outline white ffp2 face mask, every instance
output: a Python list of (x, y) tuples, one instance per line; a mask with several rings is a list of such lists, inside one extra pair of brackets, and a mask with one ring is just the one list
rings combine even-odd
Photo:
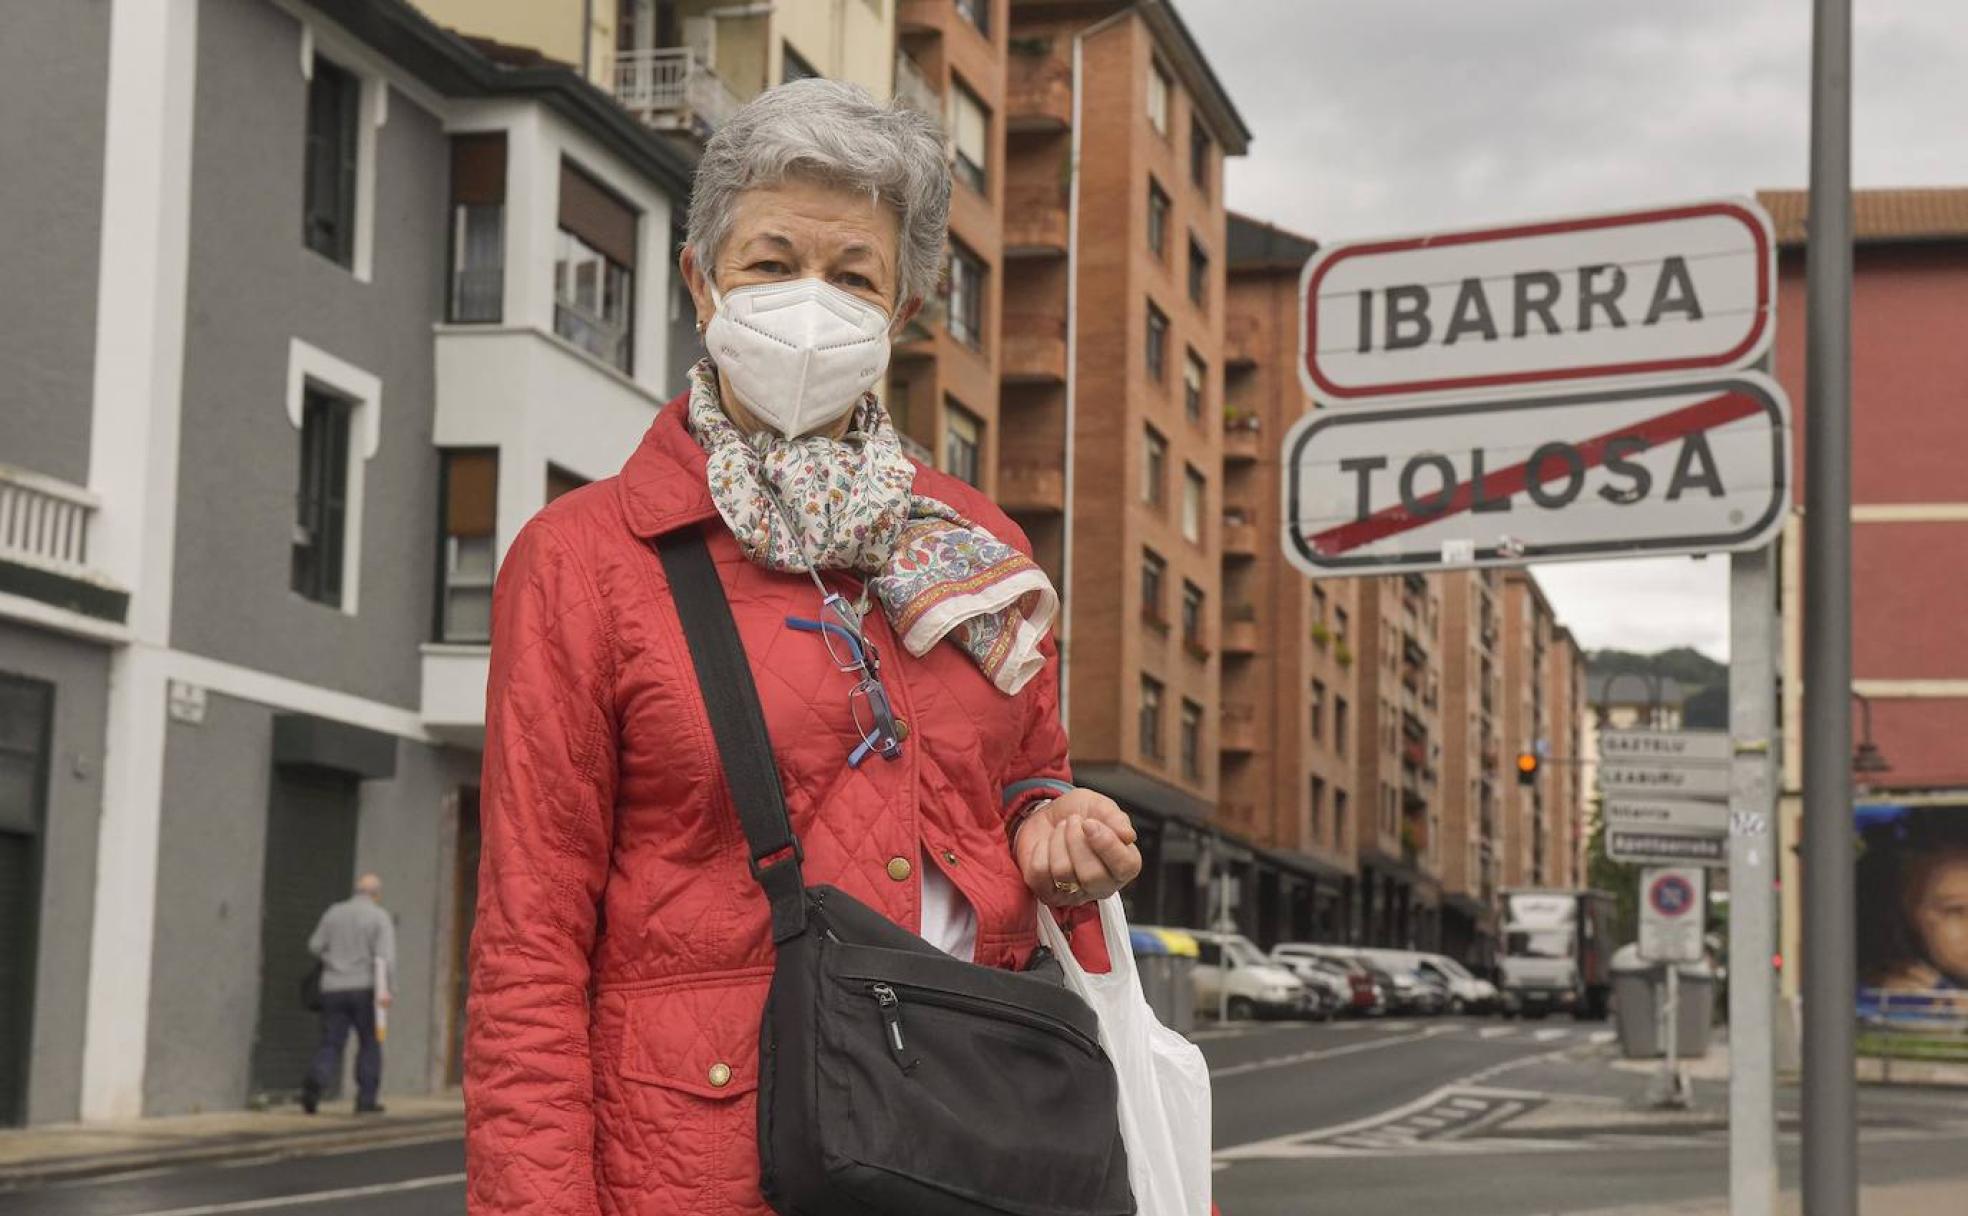
[(716, 310), (704, 333), (707, 349), (742, 405), (755, 417), (782, 436), (793, 438), (825, 428), (847, 414), (881, 378), (890, 358), (889, 315), (880, 308), (818, 278), (746, 286), (722, 295), (711, 286)]

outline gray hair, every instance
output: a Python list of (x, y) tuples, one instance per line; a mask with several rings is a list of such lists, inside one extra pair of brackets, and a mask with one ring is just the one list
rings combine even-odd
[(897, 210), (900, 218), (898, 305), (913, 298), (928, 299), (936, 292), (947, 231), (951, 180), (939, 126), (929, 116), (899, 103), (883, 106), (856, 84), (810, 77), (768, 89), (738, 110), (708, 141), (695, 172), (686, 239), (707, 274), (730, 228), (737, 199), (746, 189), (803, 177), (874, 194)]

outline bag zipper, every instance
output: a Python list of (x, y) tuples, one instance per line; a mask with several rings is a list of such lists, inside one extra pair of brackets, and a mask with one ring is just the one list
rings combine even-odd
[(870, 988), (879, 1006), (885, 1029), (884, 1038), (894, 1059), (904, 1073), (911, 1072), (918, 1061), (907, 1056), (901, 1017), (900, 1001), (893, 987), (885, 983), (874, 983)]
[[(1090, 1055), (1098, 1052), (1098, 1043), (1068, 1023), (1008, 1002), (904, 984), (914, 1000), (929, 1004), (981, 1013), (1069, 1039)], [(901, 1003), (895, 987), (888, 983), (876, 983), (871, 986), (889, 1030), (889, 1044), (899, 1063), (903, 1057), (901, 1030)]]

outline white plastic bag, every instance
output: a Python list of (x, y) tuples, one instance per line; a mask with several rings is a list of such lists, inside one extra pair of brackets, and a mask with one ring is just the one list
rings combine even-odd
[(1105, 974), (1090, 974), (1080, 966), (1050, 910), (1039, 909), (1041, 938), (1063, 965), (1068, 987), (1086, 1001), (1099, 1016), (1101, 1042), (1115, 1068), (1119, 1084), (1119, 1114), (1139, 1216), (1209, 1216), (1211, 1208), (1211, 1098), (1208, 1066), (1198, 1046), (1161, 1024), (1144, 998), (1118, 894), (1098, 903), (1111, 970)]

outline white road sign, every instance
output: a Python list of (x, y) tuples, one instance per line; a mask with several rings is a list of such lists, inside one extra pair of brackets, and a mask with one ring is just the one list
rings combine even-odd
[(1641, 883), (1640, 954), (1643, 960), (1662, 962), (1695, 962), (1703, 959), (1706, 898), (1705, 870), (1695, 867), (1652, 868), (1642, 872)]
[(1606, 798), (1603, 808), (1608, 827), (1645, 831), (1663, 828), (1708, 833), (1719, 837), (1728, 835), (1730, 828), (1729, 808), (1722, 802), (1635, 796), (1615, 796)]
[(1674, 732), (1639, 730), (1599, 732), (1599, 752), (1603, 759), (1632, 758), (1682, 763), (1729, 764), (1734, 757), (1729, 734), (1718, 731), (1690, 731)]
[(1728, 866), (1728, 838), (1708, 832), (1692, 832), (1668, 828), (1634, 829), (1608, 823), (1606, 834), (1607, 855), (1613, 861), (1632, 864), (1695, 865), (1720, 868)]
[(1598, 775), (1599, 788), (1609, 799), (1626, 795), (1668, 799), (1725, 800), (1729, 797), (1731, 772), (1728, 766), (1706, 765), (1680, 765), (1655, 761), (1619, 760), (1601, 763)]
[(1772, 340), (1775, 271), (1769, 218), (1758, 204), (1746, 198), (1450, 233), (1326, 246), (1309, 261), (1301, 277), (1301, 381), (1314, 400), (1338, 403), (1505, 394), (1624, 377), (1636, 378), (1745, 368), (1763, 355)]
[(1779, 385), (1760, 373), (1741, 373), (1724, 379), (1549, 398), (1367, 410), (1321, 410), (1302, 417), (1285, 438), (1284, 546), (1288, 559), (1306, 574), (1479, 566), (1625, 555), (1711, 552), (1761, 547), (1780, 528), (1789, 499), (1789, 406)]

